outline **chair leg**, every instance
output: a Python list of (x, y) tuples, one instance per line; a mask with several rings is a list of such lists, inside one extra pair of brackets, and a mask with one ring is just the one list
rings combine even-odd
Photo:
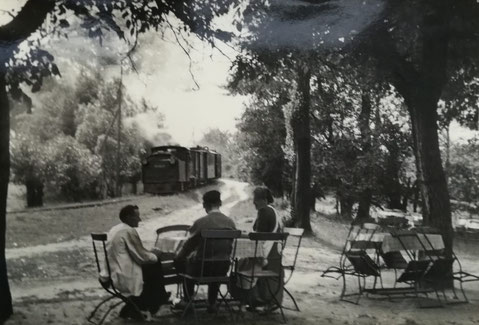
[(344, 297), (346, 292), (346, 276), (343, 272), (342, 276), (343, 282), (343, 286), (342, 291), (340, 295), (340, 300), (343, 300)]
[(465, 300), (465, 303), (469, 303), (468, 299), (465, 293), (463, 286), (462, 281), (458, 281), (460, 282), (460, 288)]
[(96, 325), (100, 325), (104, 323), (102, 322), (104, 322), (111, 311), (118, 306), (124, 302), (122, 301), (115, 303), (114, 305), (110, 307), (104, 315), (100, 322)]
[[(220, 289), (219, 291), (219, 295), (224, 303), (226, 308), (230, 314), (233, 322), (235, 323), (234, 314), (233, 315), (233, 310), (228, 303), (226, 298), (228, 294), (228, 290), (223, 296), (223, 294)], [(216, 312), (216, 316), (218, 313), (219, 307)]]
[(286, 292), (293, 302), (296, 311), (300, 312), (300, 310), (297, 304), (295, 299), (288, 289), (285, 287), (284, 286), (284, 291)]
[(90, 314), (87, 318), (87, 321), (93, 324), (97, 324), (91, 320), (95, 315), (96, 313), (102, 305), (111, 300), (116, 297), (114, 296), (109, 296), (100, 302)]
[[(188, 300), (188, 302), (186, 306), (185, 305), (185, 309), (182, 314), (182, 318), (184, 318), (185, 317), (187, 313), (189, 308), (192, 308), (195, 320), (195, 323), (198, 324), (198, 318), (194, 302), (194, 298), (196, 295), (199, 289), (199, 285), (196, 285), (196, 289), (191, 296), (187, 289), (186, 291), (185, 293)], [(187, 280), (185, 277), (184, 282), (186, 288), (186, 284)]]
[(283, 323), (285, 324), (287, 323), (286, 318), (284, 314), (283, 308), (281, 303), (277, 300), (276, 295), (281, 289), (279, 285), (280, 281), (280, 279), (278, 279), (278, 290), (275, 291), (277, 292), (273, 294), (272, 290), (268, 281), (266, 281), (267, 287), (269, 292), (272, 297), (272, 298), (276, 305), (280, 310), (281, 316), (282, 314)]
[(363, 292), (363, 288), (365, 286), (365, 278), (363, 278), (363, 287), (361, 286), (361, 278), (358, 274), (357, 278), (358, 280), (359, 294), (357, 295), (357, 299), (355, 303), (356, 305), (359, 304), (359, 301), (361, 297)]

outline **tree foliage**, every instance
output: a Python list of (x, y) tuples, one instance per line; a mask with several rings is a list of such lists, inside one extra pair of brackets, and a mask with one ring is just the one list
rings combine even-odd
[(454, 145), (451, 151), (451, 161), (449, 171), (449, 187), (452, 198), (459, 201), (464, 201), (468, 203), (473, 203), (477, 204), (479, 200), (479, 140), (476, 136), (476, 138), (470, 139), (467, 143)]
[[(141, 176), (141, 155), (146, 149), (146, 140), (140, 133), (138, 124), (134, 123), (127, 125), (123, 122), (120, 137), (120, 150), (118, 154), (118, 133), (116, 120), (118, 116), (119, 100), (117, 94), (121, 85), (118, 80), (111, 82), (106, 82), (97, 74), (90, 75), (84, 70), (73, 87), (50, 79), (46, 90), (39, 93), (38, 98), (39, 104), (33, 107), (33, 112), (20, 114), (16, 118), (15, 136), (12, 142), (12, 170), (15, 181), (26, 184), (28, 180), (35, 179), (66, 198), (76, 200), (109, 196), (115, 196), (117, 166), (119, 162), (120, 182), (137, 182)], [(127, 94), (123, 94), (121, 103), (123, 116), (132, 119), (138, 114), (147, 113), (151, 109), (147, 103), (143, 101), (139, 104), (134, 103)], [(163, 121), (157, 120), (160, 125)]]
[(241, 154), (241, 160), (248, 163), (244, 165), (244, 171), (248, 180), (255, 184), (263, 184), (270, 188), (275, 196), (282, 196), (289, 189), (289, 185), (291, 174), (287, 172), (287, 162), (283, 149), (285, 145), (286, 135), (286, 130), (285, 119), (282, 108), (286, 98), (282, 98), (269, 104), (258, 100), (253, 101), (245, 110), (237, 125), (239, 136), (239, 150)]

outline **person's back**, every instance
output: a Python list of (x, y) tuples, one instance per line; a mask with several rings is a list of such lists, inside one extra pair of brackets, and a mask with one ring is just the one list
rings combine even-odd
[[(218, 211), (211, 211), (205, 216), (199, 219), (195, 222), (190, 230), (195, 232), (197, 236), (201, 237), (201, 230), (233, 230), (237, 229), (233, 220), (217, 210)], [(232, 249), (232, 245), (233, 241), (229, 239), (222, 240), (209, 240), (206, 244), (205, 258), (213, 258), (225, 260), (230, 256)], [(199, 242), (194, 259), (201, 259), (203, 255), (204, 244), (203, 240), (199, 240)]]
[[(236, 230), (235, 222), (218, 210), (221, 205), (220, 193), (217, 191), (208, 191), (203, 197), (203, 206), (208, 214), (195, 221), (189, 230), (189, 237), (178, 254), (175, 259), (175, 267), (181, 272), (196, 276), (200, 275), (202, 271), (204, 276), (222, 276), (226, 275), (230, 266), (229, 259), (232, 248), (232, 241), (228, 239), (224, 240), (214, 240), (212, 245), (207, 242), (206, 251), (204, 251), (204, 240), (201, 236), (202, 230)], [(217, 293), (219, 289), (219, 285), (215, 283), (209, 285), (208, 295), (209, 307), (210, 312), (215, 310)], [(194, 284), (186, 280), (184, 290), (187, 295), (185, 298), (189, 299), (194, 293)], [(220, 261), (205, 263), (204, 268), (202, 266), (202, 257), (209, 258), (213, 258)]]

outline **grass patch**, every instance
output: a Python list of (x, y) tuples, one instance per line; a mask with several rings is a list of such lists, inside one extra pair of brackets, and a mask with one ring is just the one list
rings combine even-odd
[(93, 232), (107, 230), (119, 222), (118, 215), (121, 208), (128, 204), (135, 204), (139, 206), (141, 214), (144, 220), (165, 215), (175, 210), (188, 207), (198, 203), (198, 195), (195, 190), (190, 192), (166, 196), (157, 196), (146, 194), (135, 196), (126, 197), (130, 201), (113, 203), (108, 205), (65, 210), (33, 211), (27, 211), (23, 213), (7, 214), (7, 229), (6, 238), (7, 248), (31, 246), (77, 239)]

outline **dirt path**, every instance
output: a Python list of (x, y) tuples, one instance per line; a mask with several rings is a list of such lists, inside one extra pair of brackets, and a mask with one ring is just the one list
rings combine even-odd
[[(296, 298), (302, 310), (301, 313), (290, 311), (286, 312), (289, 324), (398, 324), (403, 325), (426, 324), (479, 324), (479, 283), (470, 284), (466, 291), (472, 303), (437, 309), (419, 309), (415, 300), (405, 299), (392, 302), (386, 299), (370, 298), (363, 298), (358, 306), (337, 300), (342, 286), (341, 281), (321, 277), (321, 271), (330, 265), (336, 265), (339, 257), (339, 251), (333, 244), (342, 241), (337, 238), (341, 232), (337, 225), (331, 224), (319, 217), (312, 217), (312, 223), (317, 237), (304, 238), (295, 273), (287, 286)], [(86, 324), (85, 318), (103, 294), (98, 285), (90, 242), (88, 236), (74, 241), (7, 250), (15, 314), (6, 324)], [(251, 190), (248, 184), (226, 180), (220, 185), (223, 201), (222, 210), (233, 218), (240, 229), (251, 229), (255, 211), (249, 199)], [(188, 208), (161, 215), (152, 211), (143, 211), (144, 221), (138, 230), (146, 246), (152, 245), (155, 239), (154, 228), (177, 223), (189, 223), (205, 213), (199, 203)], [(246, 313), (240, 324), (276, 324), (280, 319), (278, 314), (266, 318)], [(479, 263), (474, 259), (464, 259), (463, 268), (479, 273)], [(162, 314), (166, 317), (156, 324), (178, 324), (178, 319), (170, 317), (169, 309), (162, 309)], [(125, 324), (113, 312), (106, 324)], [(217, 320), (205, 319), (205, 323), (222, 324), (230, 321), (221, 317)], [(291, 300), (285, 299), (285, 305), (291, 305)], [(192, 194), (201, 197), (201, 190)], [(291, 258), (291, 252), (287, 252), (287, 257)]]

